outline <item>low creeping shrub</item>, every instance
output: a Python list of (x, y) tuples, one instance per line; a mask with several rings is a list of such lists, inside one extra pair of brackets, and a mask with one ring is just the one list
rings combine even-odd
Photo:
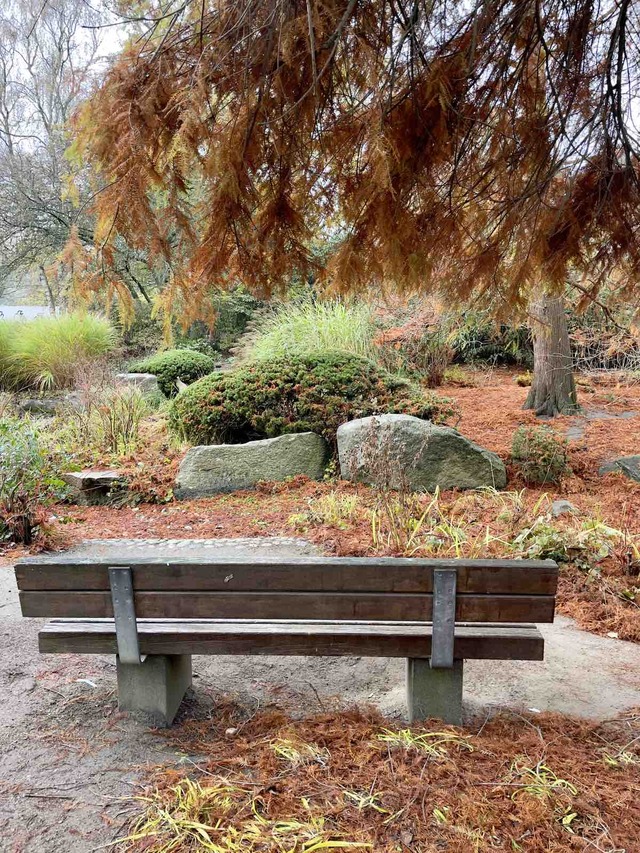
[(441, 420), (454, 413), (449, 401), (421, 391), (410, 383), (379, 368), (369, 360), (341, 352), (334, 352), (258, 361), (230, 372), (216, 372), (199, 380), (175, 398), (169, 413), (169, 425), (174, 432), (192, 443), (237, 443), (289, 433), (312, 431), (324, 436), (335, 450), (337, 429), (340, 424), (356, 418), (385, 413), (402, 413), (433, 420)]
[(216, 363), (212, 356), (190, 349), (176, 349), (158, 353), (136, 363), (131, 368), (137, 372), (154, 374), (158, 380), (159, 388), (166, 397), (174, 397), (178, 392), (178, 381), (188, 385), (213, 371)]
[(548, 427), (534, 427), (520, 426), (513, 435), (511, 459), (526, 483), (535, 484), (557, 483), (565, 476), (572, 472), (568, 463), (568, 445), (566, 440)]

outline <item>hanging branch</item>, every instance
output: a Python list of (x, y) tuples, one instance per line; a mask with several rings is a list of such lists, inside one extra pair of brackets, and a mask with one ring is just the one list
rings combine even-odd
[[(161, 26), (150, 24), (149, 38), (127, 49), (76, 120), (79, 149), (100, 169), (107, 186), (95, 199), (100, 222), (114, 222), (107, 241), (120, 237), (173, 264), (172, 292), (197, 317), (202, 279), (221, 288), (238, 279), (265, 294), (297, 275), (319, 274), (339, 292), (391, 285), (404, 291), (446, 289), (452, 299), (483, 298), (521, 309), (540, 282), (560, 290), (570, 270), (594, 278), (593, 298), (614, 272), (634, 286), (640, 281), (640, 149), (633, 117), (640, 109), (640, 4), (619, 0), (562, 2), (555, 0), (407, 0), (196, 0), (181, 4)], [(308, 250), (310, 234), (341, 235), (322, 270)]]

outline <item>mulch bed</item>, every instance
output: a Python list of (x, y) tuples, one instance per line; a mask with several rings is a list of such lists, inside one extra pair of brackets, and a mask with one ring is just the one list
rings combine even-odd
[(402, 729), (373, 711), (329, 712), (299, 720), (276, 708), (267, 708), (248, 717), (245, 709), (222, 703), (211, 721), (186, 723), (168, 735), (190, 758), (192, 770), (158, 767), (137, 803), (138, 813), (126, 831), (131, 837), (116, 848), (121, 851), (275, 851), (301, 853), (339, 848), (404, 853), (468, 852), (489, 850), (552, 853), (593, 850), (603, 853), (633, 853), (640, 850), (640, 716), (636, 714), (598, 725), (550, 714), (523, 716), (505, 713), (486, 720), (475, 730), (454, 729), (435, 722)]

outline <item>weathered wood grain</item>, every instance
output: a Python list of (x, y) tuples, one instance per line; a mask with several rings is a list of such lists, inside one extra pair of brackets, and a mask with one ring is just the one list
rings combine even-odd
[[(296, 561), (288, 560), (282, 562), (214, 561), (203, 563), (158, 560), (151, 562), (128, 559), (121, 564), (132, 566), (134, 588), (138, 591), (156, 591), (211, 592), (218, 591), (259, 592), (361, 592), (430, 593), (433, 589), (433, 568), (457, 568), (457, 588), (460, 593), (552, 595), (556, 592), (558, 569), (554, 561), (494, 560), (432, 560), (393, 558), (317, 558)], [(17, 588), (26, 591), (48, 590), (89, 591), (109, 591), (108, 565), (118, 565), (117, 561), (103, 564), (92, 564), (60, 554), (56, 563), (50, 558), (29, 558), (16, 565)]]
[[(151, 621), (139, 620), (138, 625), (140, 647), (142, 654), (314, 655), (338, 656), (343, 655), (393, 657), (429, 657), (431, 648), (431, 625), (423, 623), (379, 622), (375, 623), (236, 620), (194, 621)], [(456, 625), (454, 654), (457, 659), (542, 660), (544, 652), (543, 637), (534, 625)], [(48, 622), (39, 632), (39, 650), (44, 653), (72, 653), (103, 654), (116, 653), (114, 620), (64, 620)]]
[[(254, 592), (136, 592), (135, 608), (138, 619), (206, 619), (229, 618), (279, 619), (284, 618), (334, 620), (430, 621), (432, 614), (432, 595), (426, 594), (378, 593)], [(463, 594), (456, 598), (456, 622), (553, 622), (555, 598), (551, 595), (489, 595)], [(20, 591), (22, 615), (29, 617), (105, 618), (113, 616), (111, 596), (109, 592)]]

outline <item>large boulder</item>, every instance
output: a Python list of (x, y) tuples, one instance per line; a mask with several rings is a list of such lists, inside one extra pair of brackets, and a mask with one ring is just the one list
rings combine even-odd
[(506, 471), (503, 463), (495, 453), (486, 450), (459, 434), (456, 430), (411, 416), (398, 414), (387, 414), (347, 422), (339, 427), (337, 435), (341, 475), (344, 479), (397, 488), (407, 487), (412, 490), (459, 489), (470, 489), (488, 486), (503, 488), (506, 484)]
[(630, 479), (640, 483), (640, 455), (633, 455), (631, 456), (621, 457), (604, 463), (599, 470), (599, 475), (604, 475), (613, 472), (617, 472), (621, 473)]
[(181, 462), (174, 491), (175, 496), (181, 499), (206, 496), (224, 492), (230, 492), (253, 487), (260, 481), (282, 481), (297, 475), (305, 475), (312, 479), (321, 479), (329, 456), (329, 448), (326, 441), (314, 432), (283, 435), (275, 438), (253, 441), (241, 444), (206, 445), (190, 448)]

